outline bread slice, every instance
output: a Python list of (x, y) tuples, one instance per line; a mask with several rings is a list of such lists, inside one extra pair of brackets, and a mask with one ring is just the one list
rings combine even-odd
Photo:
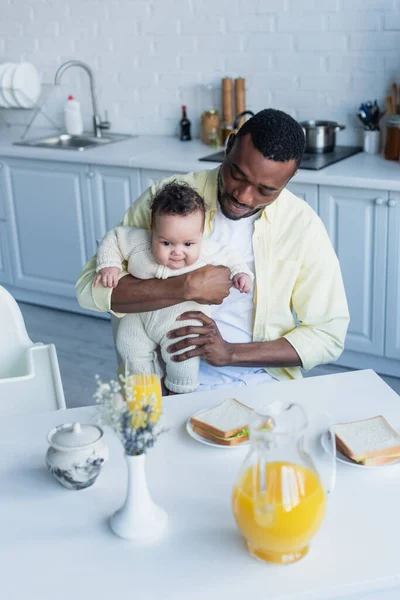
[(232, 446), (237, 445), (246, 441), (248, 441), (249, 437), (248, 433), (240, 434), (230, 438), (223, 438), (215, 435), (206, 430), (196, 426), (193, 426), (193, 431), (202, 437), (221, 445), (228, 446)]
[(364, 460), (359, 463), (365, 466), (380, 466), (384, 464), (387, 464), (399, 461), (400, 457), (400, 456), (396, 456), (392, 457), (386, 457), (368, 458)]
[(196, 428), (204, 433), (198, 433), (205, 438), (204, 432), (222, 440), (227, 440), (239, 434), (245, 429), (247, 430), (252, 412), (252, 409), (233, 398), (229, 398), (220, 404), (210, 409), (204, 411), (189, 420), (194, 430)]
[(382, 415), (354, 422), (337, 424), (331, 427), (332, 432), (335, 434), (336, 444), (339, 451), (346, 456), (355, 462), (367, 465), (380, 464), (394, 460), (400, 457), (400, 436), (390, 425)]

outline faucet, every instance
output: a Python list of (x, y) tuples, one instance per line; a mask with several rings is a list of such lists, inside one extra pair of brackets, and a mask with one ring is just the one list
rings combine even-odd
[(94, 135), (97, 139), (102, 137), (102, 129), (109, 129), (110, 125), (109, 121), (102, 121), (98, 111), (97, 99), (96, 94), (94, 77), (92, 69), (84, 62), (77, 60), (71, 60), (62, 64), (58, 69), (55, 75), (54, 84), (59, 86), (63, 73), (69, 68), (75, 66), (83, 68), (87, 73), (89, 77), (93, 111), (93, 123)]

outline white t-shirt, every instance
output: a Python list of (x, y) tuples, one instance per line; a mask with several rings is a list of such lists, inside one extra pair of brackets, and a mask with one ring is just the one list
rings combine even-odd
[[(215, 305), (211, 307), (211, 316), (215, 321), (223, 338), (227, 341), (233, 343), (248, 343), (252, 341), (253, 303), (254, 285), (252, 290), (249, 294), (241, 293), (232, 287), (229, 295), (221, 305)], [(252, 241), (254, 221), (259, 217), (259, 213), (239, 220), (231, 220), (225, 217), (218, 206), (217, 214), (214, 219), (212, 232), (209, 238), (218, 243), (221, 247), (230, 246), (241, 256), (251, 271), (255, 273)], [(275, 379), (259, 367), (254, 368), (237, 366), (215, 367), (202, 360), (200, 361), (199, 380), (200, 384), (198, 391), (236, 385), (242, 386), (251, 383), (264, 383)]]

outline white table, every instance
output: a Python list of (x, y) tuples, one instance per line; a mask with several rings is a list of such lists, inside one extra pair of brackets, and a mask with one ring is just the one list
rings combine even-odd
[(245, 447), (233, 450), (208, 447), (191, 439), (183, 428), (186, 420), (193, 412), (218, 403), (231, 394), (254, 408), (271, 398), (301, 402), (311, 415), (319, 411), (330, 411), (336, 420), (348, 420), (383, 414), (395, 426), (400, 426), (400, 398), (372, 371), (361, 371), (289, 382), (235, 389), (234, 394), (218, 392), (169, 397), (164, 400), (164, 418), (170, 429), (148, 454), (147, 470), (149, 487), (153, 497), (169, 514), (169, 532), (163, 540), (153, 545), (138, 547), (113, 535), (108, 526), (108, 518), (123, 501), (125, 490), (125, 465), (120, 444), (111, 431), (106, 436), (112, 456), (93, 487), (79, 491), (69, 491), (59, 485), (45, 469), (46, 433), (53, 425), (74, 420), (91, 423), (95, 411), (93, 407), (21, 417), (0, 418), (0, 597), (8, 600), (70, 598), (93, 600), (133, 598), (140, 600), (196, 600), (291, 599), (343, 597), (357, 599), (392, 600), (400, 598), (400, 589), (383, 590), (400, 584), (400, 466), (370, 471), (339, 464), (336, 490), (329, 500), (327, 515), (307, 557), (295, 564), (286, 567), (262, 564), (248, 555), (233, 519), (230, 504), (232, 486), (247, 451)]

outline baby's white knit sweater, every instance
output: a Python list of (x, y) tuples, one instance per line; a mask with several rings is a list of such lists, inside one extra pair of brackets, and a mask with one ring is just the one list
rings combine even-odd
[[(120, 320), (116, 340), (117, 349), (131, 373), (141, 373), (164, 372), (159, 363), (156, 350), (160, 349), (166, 372), (165, 384), (168, 389), (177, 393), (187, 393), (195, 390), (198, 386), (199, 359), (195, 357), (181, 362), (173, 362), (167, 348), (172, 342), (165, 335), (177, 326), (176, 319), (182, 312), (197, 310), (209, 315), (209, 307), (192, 302), (183, 303), (155, 311), (126, 315)], [(139, 228), (119, 226), (107, 233), (100, 243), (97, 255), (97, 272), (104, 267), (122, 267), (123, 260), (127, 262), (127, 271), (135, 277), (141, 279), (159, 278), (163, 279), (184, 274), (210, 264), (230, 267), (231, 277), (244, 272), (254, 280), (254, 276), (237, 253), (226, 248), (221, 248), (217, 243), (210, 240), (203, 240), (199, 258), (193, 265), (175, 270), (159, 264), (154, 259), (151, 248), (151, 232)], [(200, 325), (196, 320), (179, 321), (179, 326), (192, 325)]]
[(97, 273), (101, 269), (107, 267), (122, 267), (123, 261), (127, 261), (127, 271), (132, 275), (140, 279), (149, 279), (156, 278), (163, 279), (184, 274), (209, 264), (226, 266), (230, 268), (232, 277), (239, 273), (246, 273), (254, 280), (254, 276), (237, 253), (227, 248), (221, 248), (217, 243), (210, 240), (203, 240), (199, 259), (192, 265), (179, 269), (171, 269), (156, 262), (153, 256), (151, 246), (151, 231), (132, 227), (118, 226), (106, 234), (101, 241), (97, 254)]

